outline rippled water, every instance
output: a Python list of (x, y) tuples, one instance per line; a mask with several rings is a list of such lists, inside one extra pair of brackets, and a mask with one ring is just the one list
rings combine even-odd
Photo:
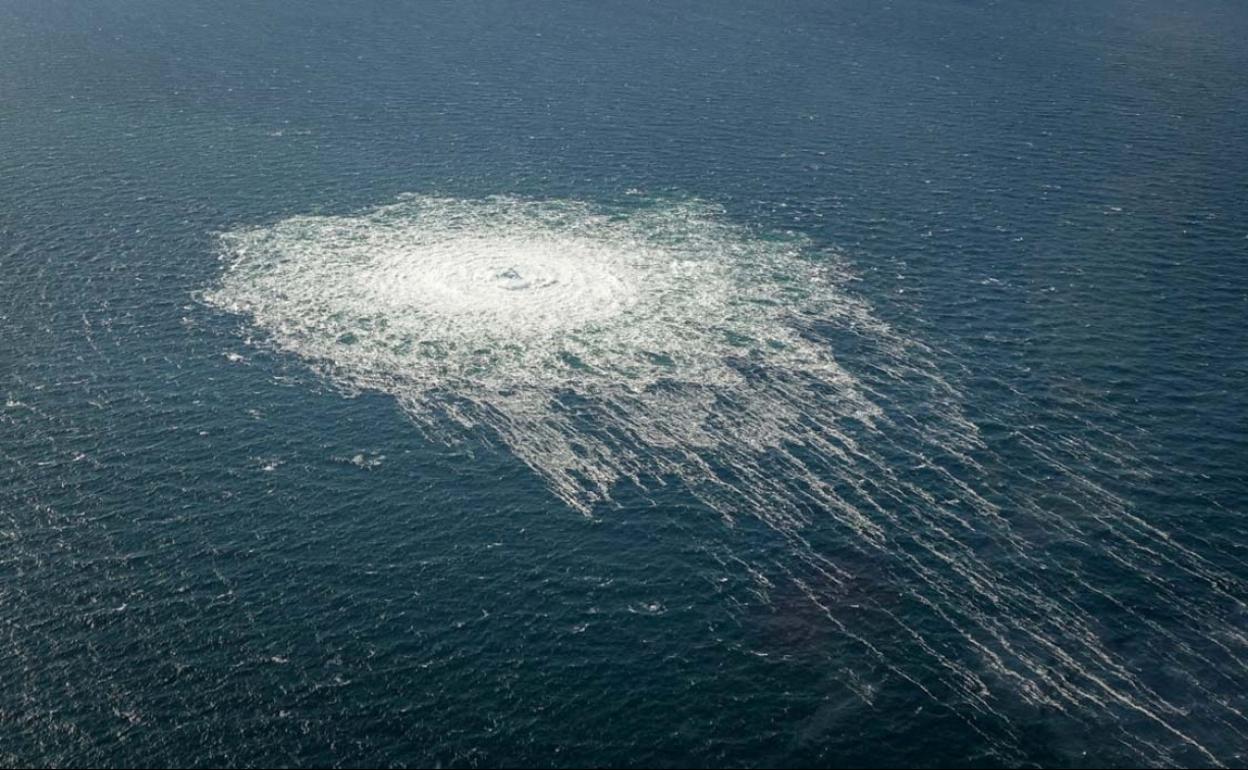
[(5, 764), (1112, 765), (1242, 765), (1248, 740), (1248, 614), (1244, 556), (1248, 447), (1248, 208), (1243, 193), (1247, 13), (1233, 4), (801, 3), (767, 11), (723, 3), (518, 10), (507, 5), (261, 4), (228, 15), (186, 3), (111, 0), (93, 5), (0, 3), (0, 534), (0, 761)]

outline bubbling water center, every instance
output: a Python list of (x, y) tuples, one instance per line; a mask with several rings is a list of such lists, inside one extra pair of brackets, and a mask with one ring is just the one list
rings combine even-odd
[(802, 314), (826, 313), (842, 300), (829, 280), (831, 265), (807, 259), (793, 241), (760, 241), (717, 219), (712, 207), (691, 202), (612, 216), (579, 203), (523, 201), (507, 198), (468, 202), (445, 199), (411, 198), (357, 217), (297, 217), (269, 227), (224, 235), (230, 266), (222, 286), (209, 295), (213, 303), (251, 315), (274, 332), (277, 343), (318, 359), (335, 360), (371, 370), (379, 366), (425, 385), (520, 386), (556, 382), (605, 384), (623, 379), (635, 390), (658, 380), (732, 376), (724, 360), (736, 356), (761, 356), (791, 365), (831, 361), (822, 348), (803, 341), (794, 324)]

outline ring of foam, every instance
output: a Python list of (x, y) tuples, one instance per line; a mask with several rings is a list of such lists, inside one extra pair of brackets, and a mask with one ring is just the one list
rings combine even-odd
[(733, 359), (760, 358), (788, 366), (831, 366), (829, 352), (803, 339), (797, 319), (804, 314), (826, 314), (837, 296), (828, 280), (831, 265), (807, 259), (792, 240), (762, 240), (724, 223), (712, 207), (696, 202), (655, 204), (622, 214), (575, 203), (498, 198), (476, 201), (410, 196), (398, 203), (349, 217), (295, 217), (268, 227), (236, 231), (222, 236), (229, 267), (221, 285), (207, 295), (210, 303), (252, 316), (279, 346), (329, 364), (351, 379), (381, 380), (398, 376), (408, 385), (484, 393), (505, 388), (547, 388), (556, 384), (643, 389), (660, 380), (729, 381), (739, 377)]

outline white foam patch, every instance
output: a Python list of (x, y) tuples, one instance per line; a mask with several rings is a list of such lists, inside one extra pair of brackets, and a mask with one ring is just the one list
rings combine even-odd
[[(785, 580), (886, 672), (947, 705), (983, 736), (1018, 733), (1008, 702), (1068, 712), (1113, 728), (1113, 739), (1147, 762), (1220, 761), (1206, 743), (1248, 741), (1248, 716), (1219, 693), (1243, 683), (1248, 665), (1248, 637), (1230, 618), (1244, 616), (1243, 583), (1146, 521), (1085, 469), (1103, 466), (1115, 477), (1137, 472), (1141, 462), (1127, 442), (1103, 434), (1078, 403), (1067, 417), (1079, 430), (1056, 436), (1017, 413), (997, 412), (991, 419), (1012, 426), (1017, 459), (992, 456), (964, 414), (961, 394), (942, 374), (938, 354), (890, 328), (847, 288), (851, 278), (838, 254), (796, 236), (760, 234), (730, 223), (719, 209), (701, 202), (639, 201), (618, 209), (568, 201), (470, 200), (412, 196), (357, 215), (298, 217), (221, 236), (226, 272), (204, 298), (213, 305), (249, 317), (270, 345), (299, 355), (342, 389), (390, 392), (426, 433), (450, 441), (472, 429), (499, 439), (569, 505), (589, 515), (625, 481), (644, 487), (677, 481), (727, 519), (759, 518), (791, 544), (787, 558), (748, 562), (729, 549), (716, 557), (751, 574), (762, 602)], [(1139, 661), (1166, 660), (1209, 710), (1201, 721), (1150, 686), (1142, 670), (1103, 640), (1098, 613), (1108, 607), (1133, 629)], [(846, 560), (865, 566), (888, 584), (889, 601), (857, 600), (909, 652), (890, 655), (888, 633), (864, 634), (847, 623), (836, 598), (855, 583)], [(1163, 625), (1077, 565), (1114, 570), (1147, 594), (1148, 607), (1171, 618)], [(852, 374), (838, 361), (831, 339), (854, 343), (860, 363)], [(836, 540), (837, 560), (807, 541), (813, 533)], [(1010, 410), (1048, 409), (1015, 392)], [(1170, 587), (1175, 575), (1192, 585), (1185, 594)], [(1049, 544), (1060, 544), (1066, 558), (1052, 559)]]
[[(427, 429), (439, 431), (448, 417), (462, 425), (482, 425), (494, 431), (570, 505), (588, 513), (621, 478), (675, 474), (697, 482), (711, 479), (698, 454), (712, 448), (780, 449), (785, 440), (801, 437), (810, 402), (827, 402), (822, 412), (869, 419), (876, 409), (836, 362), (828, 347), (805, 334), (812, 321), (875, 324), (863, 308), (838, 289), (842, 276), (834, 253), (812, 255), (798, 238), (759, 238), (725, 222), (713, 208), (697, 202), (663, 204), (610, 214), (577, 202), (498, 199), (479, 201), (413, 197), (353, 217), (299, 217), (222, 236), (229, 265), (222, 283), (205, 297), (214, 305), (253, 317), (277, 345), (309, 359), (342, 386), (392, 392)], [(724, 402), (736, 402), (739, 418), (720, 426)], [(753, 368), (767, 371), (765, 379), (748, 375)]]

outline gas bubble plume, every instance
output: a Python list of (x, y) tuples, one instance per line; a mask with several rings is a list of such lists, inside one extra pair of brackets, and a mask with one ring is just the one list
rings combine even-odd
[[(749, 572), (763, 603), (787, 585), (886, 676), (946, 705), (980, 735), (1025, 732), (1014, 704), (1103, 726), (1105, 738), (1130, 748), (1145, 763), (1221, 763), (1231, 742), (1248, 745), (1246, 704), (1212, 697), (1245, 682), (1248, 638), (1234, 619), (1245, 615), (1243, 582), (1138, 515), (1107, 479), (1151, 471), (1137, 446), (1101, 430), (1085, 417), (1096, 404), (1075, 404), (1061, 436), (1019, 416), (1049, 407), (1018, 397), (1010, 412), (979, 417), (1011, 427), (1011, 451), (1026, 455), (1026, 463), (1003, 457), (986, 444), (955, 380), (945, 375), (949, 357), (885, 324), (852, 289), (853, 276), (841, 255), (794, 234), (760, 233), (732, 223), (722, 210), (703, 201), (639, 200), (619, 206), (505, 197), (472, 200), (409, 195), (392, 204), (346, 216), (302, 216), (221, 235), (224, 275), (204, 296), (209, 304), (249, 319), (266, 345), (295, 354), (347, 393), (369, 390), (391, 394), (430, 437), (452, 442), (472, 431), (500, 441), (570, 507), (593, 517), (624, 483), (644, 491), (676, 483), (729, 522), (761, 521), (787, 543), (786, 557), (750, 561), (726, 546), (717, 557)], [(1187, 690), (1180, 701), (1134, 661), (1164, 659)], [(839, 604), (865, 569), (888, 591)], [(1122, 597), (1111, 589), (1115, 574), (1147, 587), (1147, 596)], [(838, 344), (854, 347), (854, 366), (837, 357)], [(1110, 642), (1128, 633), (1134, 655)], [(869, 634), (849, 621), (870, 620)]]

